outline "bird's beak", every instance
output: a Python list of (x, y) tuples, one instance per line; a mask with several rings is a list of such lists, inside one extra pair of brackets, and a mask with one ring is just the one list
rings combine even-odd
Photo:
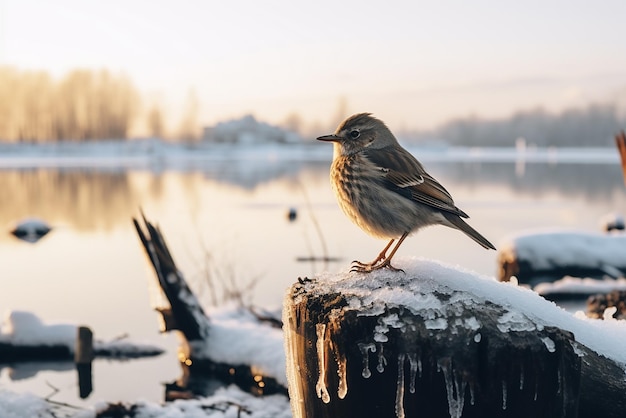
[(318, 137), (317, 140), (329, 142), (339, 142), (341, 138), (338, 136), (334, 134), (329, 134), (331, 135), (326, 135)]

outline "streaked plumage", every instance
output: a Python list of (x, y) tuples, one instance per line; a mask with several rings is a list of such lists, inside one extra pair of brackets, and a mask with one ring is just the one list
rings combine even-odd
[[(383, 122), (367, 113), (360, 113), (350, 117), (341, 123), (334, 134), (319, 137), (318, 140), (334, 142), (334, 156), (331, 168), (331, 182), (341, 208), (352, 221), (368, 233), (376, 237), (390, 239), (389, 243), (376, 259), (369, 263), (354, 262), (353, 270), (366, 272), (385, 267), (392, 269), (390, 261), (404, 239), (411, 233), (429, 225), (439, 224), (460, 230), (486, 249), (495, 249), (492, 244), (463, 220), (469, 216), (457, 207), (448, 191), (436, 180), (428, 174), (416, 158), (399, 145), (395, 137)], [(386, 253), (397, 238), (398, 242), (388, 257)]]

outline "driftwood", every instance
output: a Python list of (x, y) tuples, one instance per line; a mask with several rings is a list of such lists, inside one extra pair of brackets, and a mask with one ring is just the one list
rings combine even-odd
[[(290, 289), (284, 308), (289, 387), (294, 418), (371, 416), (382, 417), (621, 417), (626, 409), (626, 385), (623, 366), (578, 343), (571, 332), (539, 322), (523, 309), (491, 302), (487, 294), (439, 285), (437, 274), (406, 269), (407, 274), (383, 272), (367, 276), (355, 275), (342, 278), (301, 280)], [(472, 280), (453, 269), (448, 269), (449, 282)]]
[[(271, 376), (264, 376), (258, 369), (257, 365), (244, 362), (235, 364), (216, 361), (211, 358), (211, 353), (206, 351), (206, 345), (211, 337), (212, 322), (189, 287), (182, 273), (177, 267), (159, 228), (150, 223), (142, 214), (143, 227), (137, 219), (132, 219), (142, 244), (154, 270), (160, 287), (167, 299), (169, 306), (156, 309), (162, 316), (162, 331), (180, 331), (182, 344), (179, 354), (183, 374), (178, 381), (169, 385), (167, 397), (176, 395), (184, 397), (196, 394), (207, 395), (218, 386), (206, 383), (209, 379), (217, 379), (223, 384), (234, 383), (244, 390), (255, 394), (286, 393), (286, 387)], [(263, 320), (257, 316), (260, 322), (269, 322)]]

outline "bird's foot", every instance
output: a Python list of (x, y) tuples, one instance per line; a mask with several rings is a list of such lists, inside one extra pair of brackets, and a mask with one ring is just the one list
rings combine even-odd
[(396, 268), (391, 265), (391, 261), (389, 259), (385, 259), (381, 261), (379, 260), (375, 260), (371, 263), (363, 263), (356, 260), (352, 262), (351, 272), (367, 273), (384, 268), (386, 268), (392, 271), (399, 271), (404, 273), (404, 270)]

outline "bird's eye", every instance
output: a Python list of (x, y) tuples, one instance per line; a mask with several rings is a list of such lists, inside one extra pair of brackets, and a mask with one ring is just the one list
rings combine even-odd
[(352, 139), (355, 139), (359, 137), (360, 136), (360, 132), (357, 130), (351, 130), (349, 134)]

